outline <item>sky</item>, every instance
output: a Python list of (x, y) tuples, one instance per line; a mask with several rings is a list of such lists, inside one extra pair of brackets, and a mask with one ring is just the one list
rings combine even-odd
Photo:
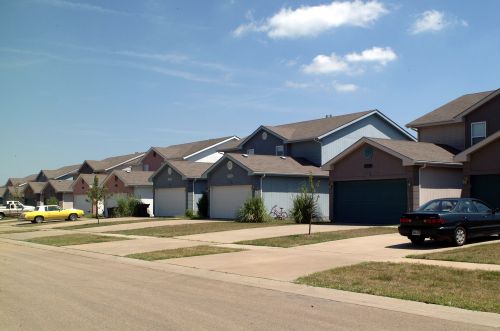
[(463, 94), (491, 90), (499, 88), (500, 66), (500, 0), (467, 1), (463, 0), (417, 1), (268, 1), (222, 0), (218, 1), (102, 0), (1, 0), (0, 5), (0, 105), (2, 141), (3, 148), (0, 154), (0, 183), (5, 183), (8, 177), (19, 177), (84, 161), (148, 150), (152, 146), (162, 146), (229, 135), (246, 136), (262, 124), (274, 125), (374, 109), (378, 109), (401, 126)]

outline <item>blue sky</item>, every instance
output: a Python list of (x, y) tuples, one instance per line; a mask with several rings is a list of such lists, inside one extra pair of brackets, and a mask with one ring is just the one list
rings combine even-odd
[(161, 146), (226, 135), (246, 135), (262, 124), (279, 124), (377, 108), (402, 125), (462, 94), (499, 88), (500, 60), (500, 0), (469, 1), (267, 1), (175, 1), (5, 0), (0, 2), (0, 105), (2, 121), (3, 150), (0, 156), (0, 184), (10, 177), (21, 177), (38, 171), (105, 157), (146, 150), (151, 146)]

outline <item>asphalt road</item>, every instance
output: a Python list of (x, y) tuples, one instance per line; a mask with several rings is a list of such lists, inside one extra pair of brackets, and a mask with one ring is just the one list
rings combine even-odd
[(68, 254), (64, 252), (50, 251), (4, 243), (0, 243), (0, 330), (212, 330), (410, 330), (436, 329), (443, 330), (486, 330), (487, 328), (380, 309), (349, 304), (235, 284), (228, 283), (144, 268), (139, 266)]

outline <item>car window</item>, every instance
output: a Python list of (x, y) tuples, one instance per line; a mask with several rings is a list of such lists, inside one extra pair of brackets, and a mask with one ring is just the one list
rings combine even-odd
[(37, 211), (45, 211), (45, 206), (39, 206), (34, 209)]
[(463, 213), (475, 213), (477, 212), (471, 201), (463, 201), (460, 205), (458, 211), (458, 212)]
[(48, 211), (57, 211), (60, 209), (56, 206), (49, 206), (48, 209)]
[(443, 212), (447, 212), (451, 211), (456, 207), (457, 203), (457, 201), (443, 200), (441, 205), (441, 209)]
[(440, 207), (440, 201), (436, 200), (432, 201), (428, 202), (430, 203), (425, 204), (417, 210), (422, 211), (439, 211)]
[(482, 203), (477, 201), (473, 201), (473, 203), (479, 213), (487, 213), (491, 212), (491, 209), (489, 207)]
[(418, 211), (442, 212), (449, 212), (455, 208), (457, 204), (457, 201), (453, 200), (432, 200), (419, 208)]

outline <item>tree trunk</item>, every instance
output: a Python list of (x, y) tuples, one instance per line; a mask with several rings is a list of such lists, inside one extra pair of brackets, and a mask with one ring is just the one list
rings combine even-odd
[(99, 219), (98, 206), (98, 202), (97, 200), (95, 204), (96, 212), (96, 216), (98, 224), (99, 224)]

